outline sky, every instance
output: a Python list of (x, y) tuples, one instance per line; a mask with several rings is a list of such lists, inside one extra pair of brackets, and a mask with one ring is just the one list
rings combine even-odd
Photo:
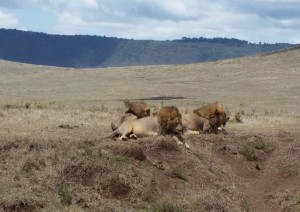
[(180, 39), (183, 37), (203, 37), (210, 38), (217, 37), (236, 38), (242, 40), (246, 40), (252, 43), (300, 43), (300, 0), (0, 0), (0, 28), (15, 29), (53, 34), (72, 35), (93, 35), (122, 38), (141, 40), (147, 39), (154, 40), (169, 40)]

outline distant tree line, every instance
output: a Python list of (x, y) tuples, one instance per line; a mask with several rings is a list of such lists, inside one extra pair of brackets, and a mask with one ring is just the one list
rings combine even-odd
[(246, 41), (240, 40), (233, 38), (206, 38), (202, 37), (196, 38), (190, 38), (184, 37), (181, 39), (170, 41), (136, 40), (102, 36), (78, 35), (57, 35), (12, 29), (0, 29), (0, 59), (26, 63), (67, 67), (97, 67), (118, 66), (141, 65), (178, 64), (182, 64), (203, 62), (243, 56), (264, 52), (268, 52), (294, 46), (290, 44), (252, 44)]
[(205, 37), (194, 38), (182, 37), (181, 40), (176, 40), (174, 41), (189, 42), (196, 42), (211, 43), (228, 44), (236, 45), (239, 44), (249, 44), (249, 42), (244, 40), (241, 40), (233, 38), (222, 38), (218, 37), (214, 38), (203, 38)]

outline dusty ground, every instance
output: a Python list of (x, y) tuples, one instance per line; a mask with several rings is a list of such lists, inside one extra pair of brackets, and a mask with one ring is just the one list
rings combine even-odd
[[(212, 63), (178, 66), (161, 66), (94, 69), (86, 70), (26, 65), (0, 61), (0, 211), (252, 211), (300, 211), (300, 133), (300, 98), (299, 94), (300, 62), (299, 48), (277, 54), (264, 55)], [(228, 107), (231, 119), (227, 126), (229, 134), (209, 135), (186, 135), (185, 139), (192, 149), (186, 149), (178, 145), (168, 137), (151, 137), (125, 142), (103, 138), (110, 133), (110, 119), (124, 111), (124, 99), (137, 100), (141, 99), (151, 104), (152, 111), (164, 105), (177, 105), (183, 113), (198, 106), (205, 102), (220, 101)]]

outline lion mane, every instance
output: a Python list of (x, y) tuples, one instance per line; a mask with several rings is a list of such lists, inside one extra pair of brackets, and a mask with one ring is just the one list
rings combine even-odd
[(129, 107), (125, 113), (129, 113), (134, 115), (137, 116), (138, 119), (141, 118), (148, 116), (150, 116), (150, 107), (147, 103), (143, 102), (132, 102), (134, 103), (130, 103)]
[(182, 117), (177, 107), (173, 106), (166, 106), (162, 108), (157, 112), (157, 114), (158, 122), (160, 126), (161, 130), (161, 134), (168, 134), (172, 133), (181, 126), (182, 128)]
[(194, 109), (194, 113), (198, 114), (199, 116), (204, 118), (210, 121), (210, 123), (212, 126), (219, 127), (226, 124), (226, 123), (229, 119), (229, 117), (227, 116), (225, 107), (220, 103), (219, 102), (215, 102), (213, 103), (209, 103), (195, 110)]

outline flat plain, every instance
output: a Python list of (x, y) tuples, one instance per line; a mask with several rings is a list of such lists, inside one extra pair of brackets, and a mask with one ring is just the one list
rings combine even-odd
[[(15, 63), (1, 60), (0, 67), (0, 211), (175, 211), (300, 211), (300, 203), (300, 47), (283, 51), (210, 63), (161, 66), (142, 66), (115, 68), (73, 69)], [(164, 105), (176, 105), (182, 113), (194, 109), (205, 103), (218, 101), (223, 103), (227, 108), (231, 118), (227, 126), (228, 135), (223, 134), (213, 135), (209, 134), (185, 135), (186, 142), (192, 147), (188, 150), (173, 142), (171, 138), (159, 136), (126, 141), (115, 141), (104, 137), (111, 132), (110, 125), (111, 118), (124, 112), (127, 101), (144, 101), (150, 104), (153, 112)]]

